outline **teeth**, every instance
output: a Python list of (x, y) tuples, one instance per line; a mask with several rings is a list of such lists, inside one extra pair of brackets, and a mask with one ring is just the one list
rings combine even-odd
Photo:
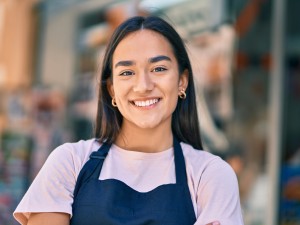
[(134, 104), (137, 106), (142, 107), (146, 107), (154, 104), (158, 102), (158, 99), (150, 99), (152, 100), (142, 101), (134, 101)]

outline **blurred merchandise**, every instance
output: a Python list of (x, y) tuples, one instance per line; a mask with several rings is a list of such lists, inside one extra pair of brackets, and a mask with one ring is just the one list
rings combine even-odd
[(0, 157), (0, 220), (0, 224), (6, 225), (10, 225), (17, 224), (12, 218), (11, 213), (12, 212), (28, 187), (31, 181), (30, 178), (30, 161), (32, 145), (32, 139), (26, 135), (20, 133), (14, 132), (5, 132), (1, 134)]
[(31, 120), (30, 129), (30, 135), (33, 141), (31, 162), (30, 165), (31, 165), (30, 178), (33, 179), (36, 175), (44, 163), (51, 151), (55, 148), (63, 143), (68, 140), (68, 133), (65, 129), (65, 112), (66, 102), (64, 94), (58, 90), (52, 89), (48, 87), (43, 86), (39, 87), (33, 87), (31, 95), (31, 112), (30, 116)]
[(284, 166), (282, 169), (282, 177), (281, 182), (282, 194), (280, 197), (281, 201), (280, 208), (280, 216), (282, 224), (294, 224), (296, 225), (300, 220), (300, 164), (296, 165), (298, 166), (293, 165), (289, 166)]
[(300, 220), (300, 140), (299, 136), (300, 132), (300, 117), (299, 119), (300, 110), (300, 52), (296, 55), (293, 54), (287, 58), (287, 64), (285, 88), (285, 107), (283, 115), (284, 119), (283, 142), (283, 146), (284, 150), (282, 154), (281, 165), (280, 188), (279, 204), (280, 210), (280, 214), (279, 216), (281, 224), (286, 225), (298, 225)]

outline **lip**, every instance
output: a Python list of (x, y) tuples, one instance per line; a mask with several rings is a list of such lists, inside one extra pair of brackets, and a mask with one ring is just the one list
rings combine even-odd
[(141, 109), (149, 109), (154, 107), (160, 102), (162, 98), (158, 97), (150, 97), (146, 98), (140, 98), (128, 101), (135, 107)]

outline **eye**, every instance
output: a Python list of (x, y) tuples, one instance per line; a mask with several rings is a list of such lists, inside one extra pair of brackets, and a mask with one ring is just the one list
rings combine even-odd
[(168, 70), (166, 68), (162, 67), (156, 67), (150, 72), (162, 72)]
[(121, 76), (127, 76), (134, 75), (134, 72), (130, 71), (124, 71), (119, 74)]

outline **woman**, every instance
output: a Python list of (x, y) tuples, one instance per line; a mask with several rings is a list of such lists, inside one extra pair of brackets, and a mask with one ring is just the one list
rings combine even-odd
[(53, 151), (14, 213), (15, 218), (22, 224), (39, 225), (51, 224), (64, 225), (68, 224), (75, 225), (99, 224), (104, 225), (174, 225), (210, 224), (237, 225), (243, 224), (241, 214), (236, 176), (230, 167), (218, 157), (206, 152), (197, 150), (202, 148), (195, 103), (195, 93), (191, 65), (183, 43), (176, 31), (162, 19), (155, 17), (135, 17), (126, 21), (117, 28), (111, 39), (104, 57), (99, 95), (96, 131), (96, 139), (64, 144)]

